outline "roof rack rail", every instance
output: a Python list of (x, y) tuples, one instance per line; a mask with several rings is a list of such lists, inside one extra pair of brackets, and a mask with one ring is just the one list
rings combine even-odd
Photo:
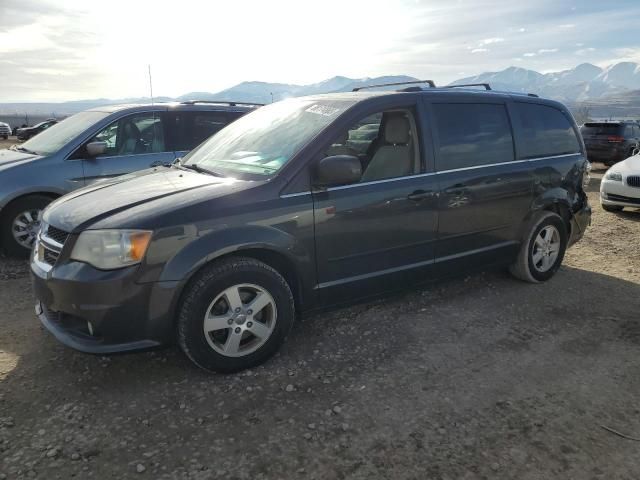
[(393, 86), (413, 84), (427, 83), (432, 88), (436, 88), (435, 82), (431, 80), (421, 80), (417, 81), (398, 82), (390, 83), (372, 85), (369, 85), (358, 87), (353, 88), (352, 92), (357, 92), (363, 89), (375, 88), (380, 87)]
[(187, 105), (192, 105), (200, 103), (213, 104), (227, 104), (230, 106), (235, 106), (239, 105), (244, 106), (264, 106), (265, 104), (254, 102), (245, 102), (229, 101), (207, 100), (186, 100), (179, 103)]
[(472, 83), (468, 84), (463, 84), (449, 85), (442, 88), (458, 88), (473, 87), (477, 87), (481, 86), (485, 88), (485, 90), (492, 90), (491, 86), (487, 83)]

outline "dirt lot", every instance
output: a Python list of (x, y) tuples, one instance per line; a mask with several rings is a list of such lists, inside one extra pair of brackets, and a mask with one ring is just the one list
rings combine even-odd
[(501, 272), (476, 275), (400, 296), (319, 316), (297, 325), (284, 351), (268, 364), (244, 374), (231, 376), (209, 375), (193, 367), (177, 349), (107, 358), (82, 355), (60, 345), (40, 327), (34, 315), (26, 264), (3, 260), (0, 267), (0, 478), (12, 478), (321, 479), (551, 479), (640, 479), (640, 443), (603, 430), (603, 426), (640, 438), (640, 212), (607, 214), (597, 204), (597, 180), (592, 182), (593, 223), (584, 240), (569, 252), (561, 272), (546, 285), (531, 285), (518, 282)]

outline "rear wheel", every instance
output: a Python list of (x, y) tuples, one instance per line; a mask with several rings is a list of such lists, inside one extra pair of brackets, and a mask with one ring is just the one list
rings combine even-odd
[(624, 207), (620, 206), (613, 205), (609, 205), (601, 204), (601, 205), (603, 209), (604, 210), (608, 212), (618, 212), (622, 211)]
[(212, 264), (204, 269), (188, 286), (181, 304), (178, 322), (178, 341), (185, 354), (197, 365), (204, 369), (225, 373), (235, 372), (261, 364), (277, 352), (292, 327), (295, 315), (293, 296), (287, 283), (279, 273), (269, 266), (252, 258), (233, 257)]
[(553, 212), (545, 211), (537, 214), (530, 223), (529, 229), (516, 260), (510, 267), (510, 271), (516, 278), (533, 283), (543, 282), (551, 278), (557, 271), (561, 265), (568, 242), (567, 231), (564, 221), (560, 216)]
[(35, 242), (40, 225), (42, 213), (45, 207), (51, 202), (51, 198), (41, 195), (33, 195), (16, 201), (10, 204), (3, 212), (0, 222), (0, 236), (2, 240), (2, 246), (6, 253), (11, 256), (25, 258), (28, 256)]

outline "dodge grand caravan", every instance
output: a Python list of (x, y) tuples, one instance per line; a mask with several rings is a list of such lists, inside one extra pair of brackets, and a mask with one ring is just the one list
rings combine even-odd
[(9, 150), (0, 150), (0, 246), (10, 255), (27, 257), (35, 241), (43, 208), (55, 198), (78, 188), (109, 178), (173, 161), (234, 120), (257, 107), (229, 102), (205, 102), (189, 101), (178, 104), (137, 105), (101, 107), (76, 114), (48, 128), (30, 140)]
[[(589, 172), (584, 147), (574, 119), (562, 104), (533, 96), (467, 89), (411, 87), (402, 91), (339, 93), (291, 99), (260, 108), (228, 126), (175, 164), (153, 168), (79, 190), (55, 201), (45, 210), (31, 262), (38, 317), (60, 342), (84, 352), (103, 353), (145, 349), (176, 341), (191, 360), (204, 369), (229, 372), (255, 366), (279, 350), (297, 315), (473, 269), (495, 266), (508, 267), (517, 278), (531, 282), (547, 281), (559, 270), (566, 248), (581, 238), (590, 222), (591, 211), (583, 188)], [(361, 136), (365, 124), (377, 134)]]

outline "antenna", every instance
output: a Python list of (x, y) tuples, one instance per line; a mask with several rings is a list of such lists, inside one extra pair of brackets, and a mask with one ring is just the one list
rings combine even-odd
[(150, 93), (151, 103), (153, 106), (154, 102), (153, 96), (152, 77), (151, 70), (151, 66), (149, 63), (148, 67), (148, 71), (149, 81)]

